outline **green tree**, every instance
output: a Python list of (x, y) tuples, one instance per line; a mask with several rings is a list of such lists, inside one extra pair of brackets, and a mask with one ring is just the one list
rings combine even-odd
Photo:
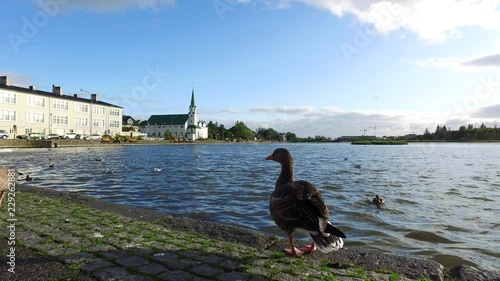
[(242, 122), (240, 121), (236, 121), (235, 125), (228, 130), (233, 134), (233, 136), (239, 139), (241, 138), (242, 139), (250, 140), (254, 138), (256, 134), (250, 129)]
[(173, 138), (173, 137), (170, 131), (168, 130), (164, 132), (164, 139), (167, 140), (172, 140)]
[(295, 134), (291, 132), (287, 132), (286, 135), (287, 142), (288, 141), (293, 142), (297, 141), (297, 137), (296, 134)]
[(218, 127), (217, 121), (215, 124), (211, 121), (210, 121), (207, 126), (208, 128), (208, 137), (212, 139), (216, 139)]
[(268, 129), (262, 128), (258, 128), (257, 131), (257, 135), (261, 138), (268, 141), (279, 141), (280, 139), (279, 133), (275, 130), (272, 128), (266, 128)]
[(423, 139), (426, 140), (431, 140), (433, 137), (429, 130), (426, 128), (423, 135)]

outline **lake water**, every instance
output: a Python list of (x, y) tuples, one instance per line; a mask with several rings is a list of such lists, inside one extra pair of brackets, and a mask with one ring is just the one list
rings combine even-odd
[[(296, 180), (303, 179), (314, 183), (322, 193), (331, 211), (331, 221), (347, 234), (346, 247), (362, 246), (405, 255), (431, 258), (449, 267), (459, 264), (470, 264), (486, 269), (500, 270), (500, 144), (470, 144), (464, 143), (442, 144), (412, 144), (405, 146), (352, 146), (348, 144), (329, 143), (325, 144), (230, 144), (143, 146), (128, 146), (112, 148), (8, 149), (0, 150), (0, 165), (13, 165), (20, 171), (33, 177), (34, 181), (27, 184), (92, 196), (103, 200), (152, 209), (163, 212), (229, 224), (284, 236), (269, 216), (268, 201), (280, 169), (279, 163), (263, 160), (277, 147), (288, 147), (295, 160)], [(377, 193), (386, 199), (386, 204), (379, 208), (369, 203)], [(162, 172), (154, 172), (153, 168), (160, 168)], [(54, 164), (56, 168), (49, 168), (49, 164)]]

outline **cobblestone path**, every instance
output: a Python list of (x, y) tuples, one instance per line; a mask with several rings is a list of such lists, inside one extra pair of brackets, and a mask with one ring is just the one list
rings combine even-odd
[[(114, 213), (101, 211), (81, 204), (29, 192), (17, 191), (15, 199), (16, 208), (15, 213), (15, 240), (17, 249), (24, 248), (35, 253), (43, 258), (58, 262), (73, 273), (71, 280), (81, 280), (77, 276), (86, 280), (183, 280), (225, 280), (229, 281), (244, 280), (335, 280), (339, 281), (362, 280), (410, 280), (396, 273), (366, 271), (361, 267), (352, 265), (339, 268), (327, 261), (306, 256), (299, 258), (291, 258), (278, 251), (258, 249), (241, 244), (215, 240), (199, 234), (177, 231), (161, 225), (133, 219)], [(1, 243), (6, 245), (11, 234), (5, 227), (0, 232)], [(0, 218), (3, 224), (9, 218), (6, 203), (0, 210)], [(16, 280), (14, 274), (2, 271), (0, 275), (0, 280)], [(2, 258), (9, 254), (8, 247), (2, 247)], [(20, 264), (16, 269), (17, 274), (25, 269)], [(66, 277), (57, 277), (52, 280), (65, 280)], [(6, 266), (2, 261), (1, 270)], [(29, 267), (29, 262), (23, 265)]]

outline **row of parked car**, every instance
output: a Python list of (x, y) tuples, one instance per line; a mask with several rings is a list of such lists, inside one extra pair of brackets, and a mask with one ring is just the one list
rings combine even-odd
[(102, 139), (101, 135), (97, 134), (83, 134), (71, 133), (67, 133), (63, 135), (55, 134), (51, 134), (45, 135), (41, 133), (31, 133), (27, 135), (19, 135), (15, 137), (18, 139), (30, 139), (34, 140), (53, 139), (73, 139), (94, 140), (100, 140)]

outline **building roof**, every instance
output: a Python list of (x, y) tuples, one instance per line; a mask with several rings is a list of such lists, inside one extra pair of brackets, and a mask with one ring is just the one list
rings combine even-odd
[(192, 91), (191, 103), (190, 107), (195, 107), (194, 91), (194, 87)]
[(128, 115), (123, 115), (122, 118), (122, 122), (125, 122), (129, 120), (130, 119), (135, 122), (136, 120), (132, 117)]
[[(82, 98), (77, 95), (61, 95), (56, 93), (21, 87), (17, 86), (0, 84), (0, 89), (5, 89), (14, 91), (21, 92), (28, 94), (38, 95), (48, 97), (57, 98), (75, 101), (87, 103), (91, 103), (91, 99)], [(113, 107), (122, 108), (124, 108), (123, 107), (101, 101), (92, 101), (93, 104)]]
[(148, 123), (151, 125), (185, 125), (189, 117), (188, 114), (173, 114), (169, 115), (153, 115), (148, 119)]
[(141, 122), (141, 120), (134, 119), (132, 116), (127, 115), (123, 115), (122, 118), (122, 122), (124, 125), (128, 123), (127, 122), (130, 118), (132, 121), (132, 126), (139, 126)]

